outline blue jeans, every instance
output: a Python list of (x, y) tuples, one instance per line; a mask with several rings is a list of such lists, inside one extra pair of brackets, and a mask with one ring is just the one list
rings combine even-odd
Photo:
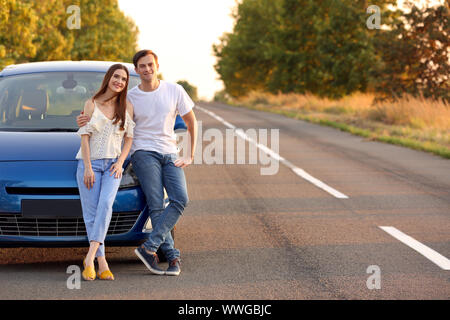
[[(153, 228), (147, 241), (143, 244), (146, 249), (155, 253), (160, 248), (169, 261), (180, 258), (180, 251), (174, 248), (174, 241), (170, 232), (178, 221), (189, 201), (188, 197), (185, 177), (183, 169), (175, 166), (174, 162), (177, 158), (177, 154), (163, 154), (153, 151), (138, 150), (132, 155), (131, 160), (134, 170), (139, 180), (147, 202), (149, 213)], [(169, 200), (169, 205), (164, 209), (164, 189), (165, 187)]]
[(110, 167), (117, 159), (100, 159), (98, 160), (92, 160), (91, 163), (95, 176), (95, 182), (92, 189), (87, 189), (84, 183), (84, 170), (85, 168), (83, 160), (79, 160), (76, 174), (85, 225), (89, 242), (94, 241), (101, 243), (96, 253), (96, 257), (100, 257), (105, 256), (104, 240), (108, 230), (112, 214), (112, 208), (121, 180), (111, 176)]

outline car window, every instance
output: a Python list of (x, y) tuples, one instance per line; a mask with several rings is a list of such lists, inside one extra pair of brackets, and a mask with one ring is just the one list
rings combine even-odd
[[(4, 77), (0, 81), (0, 130), (17, 131), (50, 131), (54, 130), (77, 131), (76, 117), (84, 107), (85, 101), (93, 96), (100, 87), (105, 73), (97, 72), (44, 72)], [(132, 88), (139, 83), (139, 76), (130, 76), (128, 89)]]

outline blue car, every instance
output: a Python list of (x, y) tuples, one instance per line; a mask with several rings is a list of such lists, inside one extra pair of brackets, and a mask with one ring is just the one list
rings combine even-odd
[[(80, 114), (86, 100), (93, 96), (100, 86), (106, 71), (115, 62), (83, 61), (60, 61), (29, 63), (8, 66), (0, 72), (0, 247), (74, 247), (89, 246), (83, 219), (76, 178), (77, 162), (75, 156), (80, 146), (80, 138), (77, 134), (76, 116)], [(105, 242), (106, 246), (137, 246), (146, 240), (151, 226), (144, 195), (140, 187), (139, 182), (128, 159), (124, 164), (125, 169), (119, 190), (113, 206), (113, 214)], [(141, 82), (134, 70), (134, 65), (123, 63), (130, 71), (129, 89)], [(183, 121), (179, 115), (175, 125), (175, 131), (187, 129)]]

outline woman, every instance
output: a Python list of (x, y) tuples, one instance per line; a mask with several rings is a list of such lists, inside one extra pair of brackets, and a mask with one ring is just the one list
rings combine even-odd
[(99, 269), (97, 275), (102, 280), (114, 280), (114, 276), (109, 269), (105, 256), (104, 240), (110, 223), (112, 212), (112, 206), (118, 190), (122, 176), (124, 162), (131, 148), (135, 123), (133, 121), (133, 107), (127, 99), (127, 90), (129, 78), (129, 73), (126, 67), (120, 64), (113, 64), (105, 75), (100, 90), (90, 99), (85, 104), (83, 112), (91, 118), (87, 125), (79, 129), (78, 133), (81, 137), (81, 146), (76, 158), (78, 159), (77, 180), (82, 207), (84, 220), (90, 245), (89, 250), (84, 260), (84, 270), (81, 274), (85, 280), (95, 280), (96, 276), (93, 259), (97, 258)]

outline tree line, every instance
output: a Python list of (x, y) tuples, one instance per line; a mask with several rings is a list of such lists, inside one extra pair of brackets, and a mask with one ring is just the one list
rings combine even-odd
[(442, 100), (450, 102), (450, 24), (448, 2), (438, 6), (418, 8), (412, 1), (407, 1), (408, 10), (401, 10), (396, 7), (396, 0), (373, 0), (369, 3), (378, 7), (381, 24), (380, 29), (368, 29), (367, 20), (372, 16), (367, 11), (369, 4), (366, 0), (241, 0), (233, 14), (235, 23), (233, 31), (222, 36), (218, 44), (212, 45), (217, 61), (215, 68), (224, 84), (225, 92), (234, 97), (244, 96), (253, 90), (277, 93), (312, 93), (323, 97), (337, 98), (356, 92), (376, 92), (380, 99), (395, 99), (407, 94)]
[[(117, 0), (0, 0), (0, 69), (9, 64), (38, 61), (59, 60), (105, 60), (130, 62), (137, 49), (138, 29), (132, 20), (125, 16), (118, 6)], [(80, 10), (71, 11), (67, 8), (76, 5)], [(70, 25), (78, 21), (78, 28)]]

